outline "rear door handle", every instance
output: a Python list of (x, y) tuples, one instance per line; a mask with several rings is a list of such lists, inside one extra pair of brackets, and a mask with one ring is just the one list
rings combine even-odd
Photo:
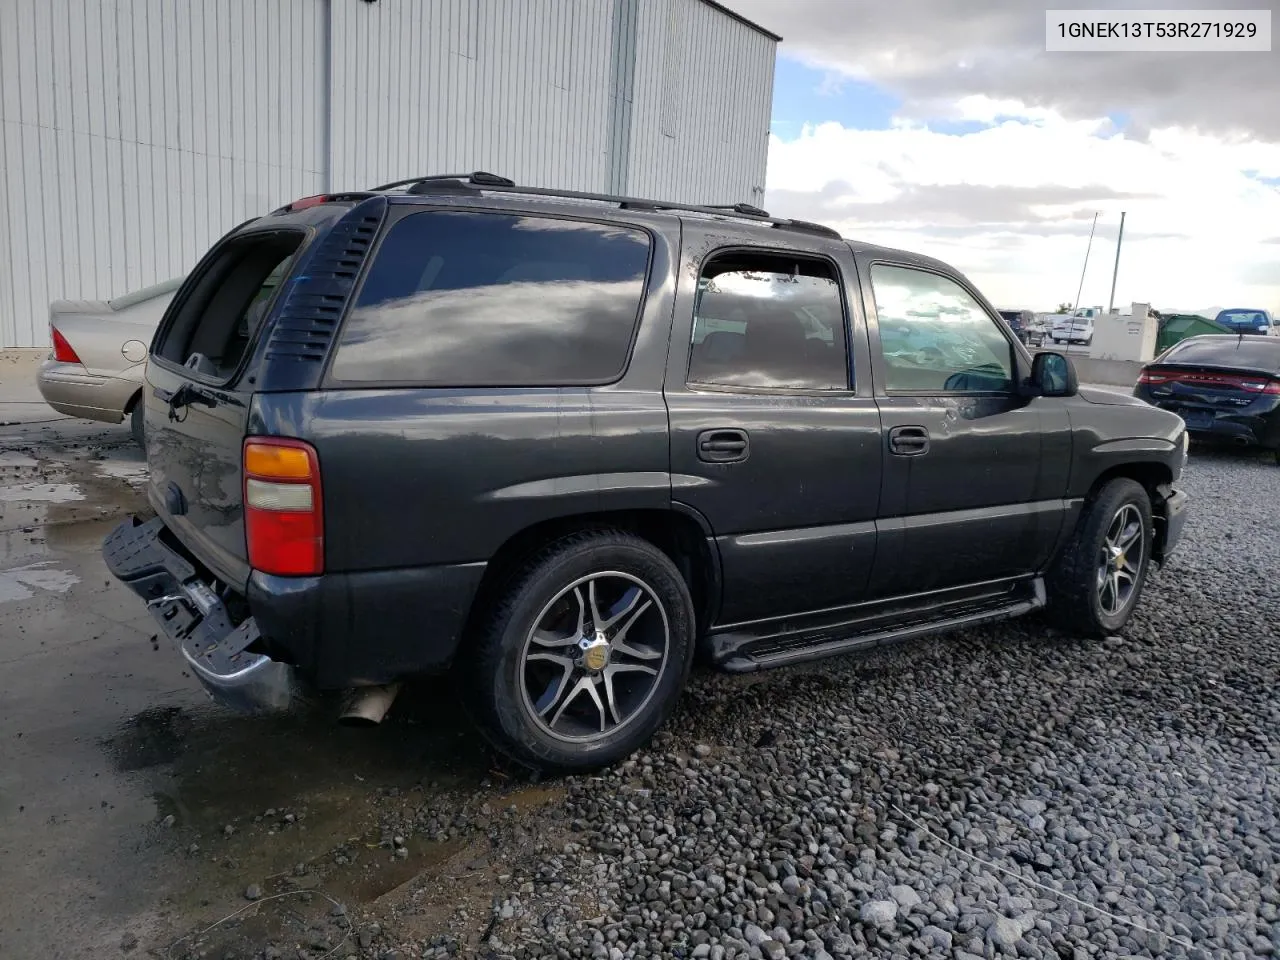
[(738, 429), (715, 429), (701, 432), (698, 436), (697, 445), (699, 459), (711, 463), (726, 463), (746, 460), (749, 454), (749, 440), (746, 432)]
[(919, 456), (927, 453), (929, 449), (929, 434), (926, 428), (919, 426), (899, 426), (891, 428), (889, 432), (889, 446), (892, 453), (902, 456)]

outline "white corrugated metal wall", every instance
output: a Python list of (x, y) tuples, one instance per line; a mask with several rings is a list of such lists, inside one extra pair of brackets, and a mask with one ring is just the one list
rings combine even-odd
[(48, 303), (53, 299), (113, 297), (184, 272), (227, 228), (294, 198), (324, 189), (358, 188), (419, 173), (488, 169), (530, 185), (616, 192), (698, 202), (758, 202), (764, 178), (775, 40), (698, 0), (107, 0), (0, 0), (0, 347), (46, 345)]
[(698, 0), (644, 0), (638, 3), (635, 86), (630, 139), (628, 188), (632, 194), (684, 202), (760, 204), (763, 198), (776, 45), (776, 40)]
[(0, 0), (0, 228), (0, 295), (0, 346), (36, 346), (48, 343), (47, 308), (52, 299), (112, 297), (182, 273), (227, 229), (281, 200), (319, 190), (321, 167), (318, 135), (324, 108), (320, 69), (323, 7), (314, 0), (7, 0)]
[(440, 0), (427, 4), (403, 0), (384, 0), (373, 5), (336, 3), (334, 22), (333, 176), (335, 189), (364, 187), (417, 174), (484, 169), (529, 185), (600, 191), (607, 189), (612, 2), (596, 0)]

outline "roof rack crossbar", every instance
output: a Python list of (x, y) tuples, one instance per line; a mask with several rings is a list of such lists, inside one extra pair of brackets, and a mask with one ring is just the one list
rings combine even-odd
[(720, 210), (729, 210), (737, 213), (766, 218), (770, 216), (768, 212), (758, 207), (744, 203), (737, 203), (729, 205), (706, 205), (713, 209)]
[(531, 196), (610, 203), (625, 209), (657, 211), (681, 211), (721, 217), (726, 216), (757, 222), (767, 223), (777, 229), (788, 230), (841, 239), (839, 232), (825, 225), (806, 221), (774, 217), (758, 207), (743, 203), (728, 205), (703, 205), (654, 200), (609, 194), (550, 188), (520, 186), (505, 178), (478, 172), (474, 174), (442, 175), (412, 178), (374, 189), (379, 191), (407, 185), (451, 180), (475, 189)]

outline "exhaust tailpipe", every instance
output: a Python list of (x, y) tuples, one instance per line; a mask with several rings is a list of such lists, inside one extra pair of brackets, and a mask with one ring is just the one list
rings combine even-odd
[(352, 690), (339, 716), (339, 723), (348, 726), (371, 726), (379, 724), (384, 718), (398, 694), (402, 684), (396, 682), (389, 685), (361, 687)]

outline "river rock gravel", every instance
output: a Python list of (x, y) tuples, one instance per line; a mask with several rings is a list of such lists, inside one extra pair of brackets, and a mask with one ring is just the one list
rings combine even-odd
[(567, 780), (567, 840), (517, 868), (506, 893), (496, 897), (480, 955), (517, 958), (574, 957), (844, 958), (857, 956), (978, 958), (1191, 957), (1255, 958), (1280, 952), (1280, 696), (1280, 467), (1260, 459), (1197, 452), (1184, 477), (1194, 509), (1180, 551), (1149, 582), (1137, 614), (1123, 635), (1095, 642), (1056, 633), (1033, 618), (750, 678), (703, 675), (695, 679), (669, 732), (612, 772)]

